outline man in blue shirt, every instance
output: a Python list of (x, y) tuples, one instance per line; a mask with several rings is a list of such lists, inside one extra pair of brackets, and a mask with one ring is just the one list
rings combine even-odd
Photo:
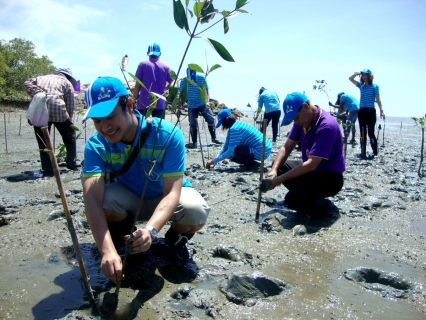
[[(278, 95), (274, 91), (261, 87), (259, 91), (258, 104), (258, 108), (256, 118), (258, 117), (262, 110), (263, 106), (265, 106), (265, 112), (264, 117), (267, 121), (267, 127), (272, 119), (273, 142), (276, 142), (278, 134), (278, 127), (279, 119), (281, 115), (281, 110), (280, 101)], [(259, 131), (263, 132), (263, 123)]]
[[(214, 121), (214, 116), (210, 106), (206, 106), (210, 99), (209, 98), (209, 87), (207, 82), (205, 76), (187, 67), (187, 78), (196, 83), (197, 87), (188, 82), (187, 87), (187, 95), (188, 115), (190, 124), (191, 136), (193, 143), (188, 145), (188, 148), (197, 148), (197, 133), (198, 135), (197, 121), (198, 115), (201, 113), (208, 125), (208, 127), (211, 137), (213, 143), (222, 144), (222, 142), (216, 139), (216, 135)], [(187, 81), (184, 78), (180, 83), (179, 93), (181, 93), (184, 89)], [(205, 91), (205, 100), (201, 97), (200, 90)], [(180, 112), (181, 105), (179, 100), (178, 112)]]
[[(158, 232), (169, 220), (173, 222), (165, 237), (165, 241), (169, 248), (170, 257), (177, 261), (186, 261), (190, 257), (185, 243), (199, 230), (204, 226), (210, 209), (204, 200), (183, 177), (185, 168), (185, 152), (183, 134), (175, 125), (158, 118), (145, 118), (138, 111), (133, 109), (133, 102), (123, 84), (119, 79), (111, 77), (99, 77), (86, 91), (85, 98), (89, 109), (83, 119), (92, 118), (97, 131), (89, 138), (84, 151), (85, 159), (82, 182), (86, 216), (96, 243), (102, 255), (101, 270), (111, 280), (116, 283), (122, 279), (122, 262), (117, 250), (127, 243), (132, 253), (140, 253), (148, 250), (155, 239)], [(123, 168), (135, 147), (138, 153), (136, 158), (125, 172), (118, 175), (114, 183), (105, 183), (105, 173), (116, 173)], [(146, 225), (130, 234), (137, 215), (138, 220), (147, 221)], [(146, 138), (145, 143), (140, 141), (145, 133)], [(143, 195), (143, 201), (140, 207), (140, 200)]]
[(359, 103), (353, 96), (343, 93), (345, 92), (340, 92), (337, 97), (336, 104), (333, 105), (330, 101), (329, 105), (333, 107), (338, 109), (336, 117), (341, 119), (344, 131), (345, 138), (347, 139), (351, 130), (352, 134), (352, 138), (350, 143), (355, 143), (356, 126), (355, 124), (358, 118)]

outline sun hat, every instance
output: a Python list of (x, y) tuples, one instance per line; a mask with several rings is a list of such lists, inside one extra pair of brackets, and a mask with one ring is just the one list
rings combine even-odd
[(219, 111), (217, 115), (218, 123), (216, 124), (216, 128), (219, 128), (224, 120), (232, 114), (230, 110), (227, 108), (223, 108), (223, 109)]
[(372, 74), (372, 71), (369, 69), (363, 69), (361, 72), (361, 74)]
[(339, 92), (337, 96), (339, 97), (343, 95), (344, 93), (345, 92), (340, 92), (340, 94)]
[(287, 95), (283, 103), (283, 108), (284, 116), (282, 121), (281, 126), (285, 126), (290, 124), (293, 121), (301, 107), (304, 102), (308, 101), (308, 98), (303, 94), (298, 92), (294, 92)]
[(129, 95), (123, 83), (119, 79), (112, 77), (98, 77), (88, 88), (85, 93), (85, 101), (87, 105), (88, 109), (83, 119), (84, 120), (88, 118), (100, 118), (105, 117), (112, 113), (116, 106), (120, 97)]
[(158, 44), (154, 43), (150, 45), (149, 45), (147, 53), (148, 56), (154, 55), (155, 56), (160, 56), (161, 52), (160, 46)]
[(75, 86), (77, 82), (75, 78), (73, 77), (72, 72), (70, 69), (71, 68), (60, 68), (55, 71), (63, 74), (68, 77), (66, 78), (73, 84), (71, 85)]

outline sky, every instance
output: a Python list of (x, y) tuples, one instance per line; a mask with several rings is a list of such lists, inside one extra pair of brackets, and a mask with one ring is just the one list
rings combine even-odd
[[(231, 108), (236, 108), (245, 111), (249, 102), (254, 109), (257, 104), (257, 96), (260, 86), (275, 91), (283, 102), (287, 94), (296, 91), (305, 92), (310, 101), (328, 110), (328, 100), (334, 103), (338, 93), (342, 91), (359, 99), (359, 90), (347, 79), (355, 72), (369, 67), (374, 75), (374, 82), (380, 86), (380, 95), (384, 111), (387, 116), (409, 117), (422, 117), (426, 112), (421, 94), (426, 87), (426, 0), (326, 0), (322, 1), (252, 0), (243, 8), (248, 14), (240, 13), (229, 20), (230, 31), (224, 35), (222, 22), (200, 34), (219, 42), (230, 52), (236, 62), (225, 62), (204, 39), (193, 39), (179, 76), (183, 78), (187, 63), (196, 63), (204, 69), (218, 63), (221, 67), (208, 75), (207, 80), (211, 97)], [(177, 73), (190, 37), (175, 24), (173, 16), (173, 0), (129, 0), (123, 1), (75, 0), (71, 1), (35, 0), (0, 0), (0, 39), (8, 41), (18, 37), (34, 42), (36, 55), (47, 55), (55, 67), (69, 67), (78, 81), (91, 84), (98, 76), (114, 76), (125, 81), (119, 65), (125, 53), (129, 56), (128, 72), (135, 73), (139, 62), (146, 59), (147, 46), (154, 42), (161, 46), (161, 59)], [(236, 0), (214, 0), (213, 4), (218, 11), (234, 9)], [(326, 80), (326, 93), (313, 89), (316, 80)], [(197, 31), (203, 30), (220, 19), (218, 14), (211, 23), (198, 26)], [(191, 29), (195, 26), (195, 17), (188, 21)]]

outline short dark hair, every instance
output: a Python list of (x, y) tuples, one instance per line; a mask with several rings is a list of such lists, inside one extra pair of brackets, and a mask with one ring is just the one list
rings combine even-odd
[(238, 120), (238, 116), (234, 114), (231, 114), (231, 115), (224, 119), (222, 123), (222, 129), (225, 130), (231, 128), (234, 123)]
[(124, 95), (126, 96), (120, 96), (119, 100), (118, 101), (118, 105), (119, 103), (122, 108), (122, 111), (125, 111), (127, 106), (128, 96), (129, 95)]

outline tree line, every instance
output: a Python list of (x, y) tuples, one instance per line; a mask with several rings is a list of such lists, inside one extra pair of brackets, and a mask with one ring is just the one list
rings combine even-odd
[(9, 102), (26, 100), (30, 99), (24, 88), (23, 83), (29, 78), (51, 73), (57, 69), (49, 58), (45, 55), (38, 57), (34, 51), (36, 47), (33, 42), (20, 38), (15, 38), (9, 41), (0, 40), (0, 102), (5, 101)]

